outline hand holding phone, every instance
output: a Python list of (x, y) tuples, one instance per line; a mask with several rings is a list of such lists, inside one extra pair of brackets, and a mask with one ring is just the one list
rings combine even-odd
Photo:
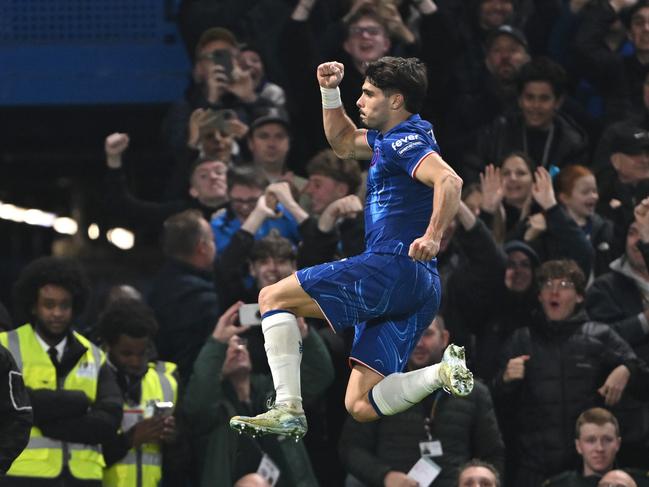
[(174, 407), (174, 403), (169, 401), (157, 401), (153, 403), (153, 415), (156, 417), (167, 417), (173, 414)]
[(242, 326), (256, 326), (261, 325), (261, 316), (260, 312), (259, 305), (255, 303), (256, 304), (243, 304), (239, 309), (239, 321)]
[(230, 82), (232, 79), (233, 63), (232, 54), (230, 50), (224, 49), (218, 49), (213, 51), (210, 56), (213, 63), (217, 65), (222, 67), (224, 73), (227, 77)]

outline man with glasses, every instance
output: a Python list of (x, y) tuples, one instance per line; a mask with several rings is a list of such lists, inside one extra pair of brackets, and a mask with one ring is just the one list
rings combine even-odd
[(297, 203), (288, 182), (277, 182), (269, 185), (266, 177), (253, 167), (231, 167), (228, 172), (228, 195), (229, 203), (226, 209), (214, 215), (211, 221), (211, 225), (217, 247), (222, 254), (236, 234), (242, 230), (246, 231), (257, 239), (264, 237), (273, 229), (277, 230), (281, 236), (287, 238), (295, 245), (299, 244), (300, 238), (297, 226), (308, 217), (308, 213)]
[(582, 308), (586, 282), (584, 274), (574, 261), (554, 260), (541, 265), (537, 273), (541, 311), (528, 325), (515, 331), (503, 348), (499, 371), (493, 382), (494, 396), (502, 417), (506, 418), (511, 434), (507, 448), (511, 453), (512, 485), (534, 487), (540, 486), (544, 479), (571, 468), (574, 455), (574, 425), (579, 413), (591, 407), (604, 405), (611, 407), (618, 403), (628, 384), (633, 383), (639, 373), (646, 371), (646, 365), (639, 360), (629, 345), (607, 325), (591, 321)]

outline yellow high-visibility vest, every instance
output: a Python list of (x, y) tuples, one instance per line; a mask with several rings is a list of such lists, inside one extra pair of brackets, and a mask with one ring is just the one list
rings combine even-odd
[[(162, 457), (160, 445), (156, 443), (146, 443), (140, 447), (130, 449), (125, 457), (110, 467), (104, 470), (103, 483), (104, 487), (157, 487), (162, 475)], [(142, 380), (142, 393), (139, 405), (134, 406), (124, 405), (124, 411), (122, 423), (122, 431), (126, 431), (143, 419), (147, 404), (151, 401), (177, 402), (177, 382), (173, 374), (176, 369), (176, 364), (160, 361), (150, 363), (147, 372)]]
[[(33, 389), (83, 391), (92, 404), (95, 400), (97, 394), (99, 371), (105, 359), (102, 351), (80, 334), (73, 332), (74, 338), (80, 342), (87, 350), (74, 367), (62, 380), (62, 384), (58, 384), (56, 370), (49, 356), (43, 349), (36, 336), (36, 332), (30, 324), (26, 324), (12, 331), (0, 333), (0, 343), (9, 349), (22, 373), (25, 385)], [(68, 467), (72, 475), (76, 478), (86, 480), (100, 480), (105, 465), (100, 446), (65, 442), (44, 436), (39, 428), (34, 426), (31, 430), (29, 442), (26, 448), (13, 463), (6, 475), (11, 476), (45, 478), (54, 478), (59, 476), (64, 466)]]

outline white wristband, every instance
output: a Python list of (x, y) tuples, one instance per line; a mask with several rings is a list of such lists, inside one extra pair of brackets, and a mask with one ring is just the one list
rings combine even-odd
[(322, 105), (324, 109), (333, 109), (338, 108), (342, 106), (342, 102), (340, 94), (340, 91), (338, 87), (334, 88), (327, 88), (320, 86), (322, 101)]

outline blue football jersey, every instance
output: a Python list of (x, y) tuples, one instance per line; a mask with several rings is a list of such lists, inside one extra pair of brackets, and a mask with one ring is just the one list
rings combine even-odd
[(395, 253), (407, 256), (410, 243), (424, 234), (431, 218), (433, 190), (413, 177), (419, 165), (426, 156), (432, 152), (440, 152), (433, 133), (432, 125), (415, 114), (384, 134), (376, 130), (368, 130), (366, 136), (368, 144), (373, 150), (367, 181), (367, 192), (365, 212), (366, 251)]

